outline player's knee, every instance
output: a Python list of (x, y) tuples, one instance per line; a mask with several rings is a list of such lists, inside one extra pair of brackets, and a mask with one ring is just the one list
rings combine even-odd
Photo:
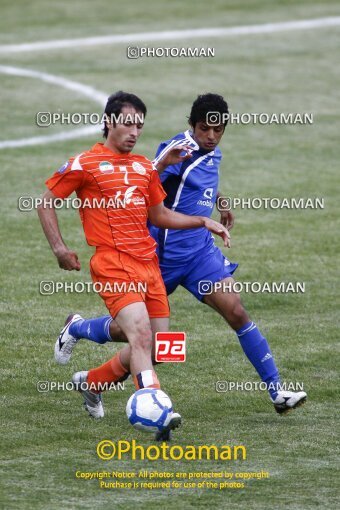
[(112, 320), (109, 327), (109, 331), (111, 339), (116, 342), (127, 342), (127, 338), (126, 336), (115, 320)]
[(228, 321), (232, 328), (236, 330), (240, 328), (248, 322), (249, 320), (248, 316), (241, 302), (239, 301), (235, 303), (231, 309), (228, 314)]
[(139, 320), (135, 322), (133, 330), (129, 336), (129, 341), (132, 347), (136, 349), (140, 349), (144, 351), (150, 351), (151, 353), (152, 347), (152, 337), (151, 324), (144, 320)]

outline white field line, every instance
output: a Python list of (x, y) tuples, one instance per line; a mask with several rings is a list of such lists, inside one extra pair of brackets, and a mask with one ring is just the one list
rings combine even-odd
[[(13, 45), (0, 45), (0, 53), (4, 54), (78, 47), (137, 42), (200, 38), (215, 37), (221, 37), (269, 33), (275, 33), (281, 31), (299, 30), (340, 25), (340, 17), (329, 17), (310, 20), (304, 20), (225, 28), (195, 29), (175, 31), (153, 32), (134, 34), (126, 34), (76, 39), (55, 40), (42, 42), (28, 43)], [(91, 87), (67, 79), (43, 72), (8, 66), (0, 66), (0, 73), (24, 77), (32, 77), (79, 93), (99, 103), (103, 106), (107, 98), (107, 95)], [(0, 141), (0, 149), (21, 147), (32, 145), (46, 144), (51, 142), (60, 141), (91, 135), (99, 131), (95, 125), (76, 129), (71, 132), (14, 140)]]
[(0, 65), (0, 72), (4, 74), (19, 76), (24, 77), (36, 78), (48, 83), (55, 85), (59, 85), (64, 88), (70, 90), (81, 93), (83, 95), (99, 103), (101, 106), (106, 104), (107, 98), (107, 94), (100, 92), (92, 87), (68, 79), (44, 72), (31, 70), (26, 68), (21, 68), (9, 66), (4, 66)]
[(134, 43), (169, 40), (223, 37), (254, 34), (273, 33), (281, 31), (302, 30), (323, 27), (340, 26), (340, 17), (327, 17), (314, 19), (261, 24), (257, 25), (240, 26), (223, 28), (211, 28), (170, 31), (123, 34), (104, 36), (73, 39), (55, 40), (9, 45), (0, 45), (0, 52), (5, 54), (57, 49), (72, 48), (77, 48), (87, 46), (94, 46), (125, 43)]
[[(24, 77), (35, 78), (45, 82), (60, 86), (66, 89), (83, 95), (100, 104), (102, 110), (105, 105), (107, 98), (107, 94), (99, 91), (94, 88), (68, 79), (43, 72), (9, 66), (0, 66), (0, 73), (10, 75)], [(60, 141), (73, 139), (88, 136), (96, 133), (100, 133), (98, 126), (91, 126), (78, 128), (68, 132), (62, 132), (51, 135), (40, 136), (13, 140), (0, 141), (0, 149), (11, 148), (16, 148), (50, 143)]]

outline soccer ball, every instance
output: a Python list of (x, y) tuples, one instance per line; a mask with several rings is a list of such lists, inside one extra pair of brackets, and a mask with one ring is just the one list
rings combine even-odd
[(127, 403), (126, 410), (127, 416), (130, 422), (136, 429), (148, 432), (156, 432), (161, 431), (169, 424), (173, 412), (172, 403), (169, 397), (161, 389), (145, 388), (137, 391), (130, 397)]

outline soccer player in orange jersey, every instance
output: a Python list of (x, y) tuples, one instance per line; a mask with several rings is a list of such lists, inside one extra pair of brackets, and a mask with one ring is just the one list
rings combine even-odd
[[(223, 238), (225, 246), (231, 245), (228, 230), (218, 222), (202, 216), (190, 216), (168, 210), (162, 202), (166, 195), (163, 189), (157, 172), (152, 163), (146, 157), (131, 153), (142, 131), (146, 107), (137, 96), (120, 91), (109, 97), (105, 110), (108, 119), (104, 129), (105, 144), (98, 143), (90, 149), (69, 160), (46, 182), (48, 189), (44, 195), (45, 200), (38, 212), (43, 229), (61, 269), (80, 271), (80, 263), (76, 253), (67, 247), (62, 238), (53, 204), (56, 199), (64, 199), (75, 191), (83, 204), (80, 213), (87, 242), (97, 249), (90, 262), (91, 278), (104, 289), (100, 293), (110, 313), (126, 336), (129, 344), (102, 366), (74, 374), (73, 381), (85, 399), (85, 406), (92, 417), (101, 418), (104, 414), (100, 392), (86, 389), (80, 383), (88, 382), (91, 388), (98, 388), (107, 383), (123, 380), (131, 372), (137, 389), (149, 387), (160, 388), (159, 382), (152, 363), (152, 340), (155, 332), (169, 330), (169, 306), (155, 251), (156, 243), (150, 235), (147, 226), (148, 219), (156, 226), (163, 228), (183, 229), (204, 227)], [(180, 424), (180, 416), (175, 412), (174, 426)], [(142, 282), (146, 287), (146, 291), (135, 292)], [(113, 290), (117, 282), (121, 291)]]

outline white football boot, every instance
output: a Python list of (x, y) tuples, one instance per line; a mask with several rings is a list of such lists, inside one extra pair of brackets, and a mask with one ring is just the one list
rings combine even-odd
[(90, 415), (91, 416), (97, 419), (104, 417), (104, 409), (103, 407), (101, 393), (95, 393), (91, 391), (87, 388), (87, 379), (88, 371), (81, 371), (74, 374), (72, 378), (72, 382), (75, 390), (80, 392), (84, 399), (84, 406)]
[(156, 433), (156, 435), (155, 439), (158, 441), (167, 441), (171, 440), (171, 431), (177, 428), (181, 425), (182, 421), (182, 419), (179, 413), (174, 412), (171, 417), (169, 424), (161, 431)]
[(76, 344), (80, 339), (73, 337), (69, 332), (70, 327), (73, 323), (83, 319), (79, 314), (72, 314), (67, 317), (64, 326), (60, 333), (55, 345), (54, 351), (55, 359), (59, 364), (64, 364), (64, 365), (68, 363), (72, 354), (73, 349)]
[(300, 406), (306, 402), (307, 396), (306, 392), (300, 391), (301, 392), (283, 391), (278, 391), (277, 397), (275, 399), (271, 399), (274, 405), (275, 410), (280, 414), (284, 414)]

